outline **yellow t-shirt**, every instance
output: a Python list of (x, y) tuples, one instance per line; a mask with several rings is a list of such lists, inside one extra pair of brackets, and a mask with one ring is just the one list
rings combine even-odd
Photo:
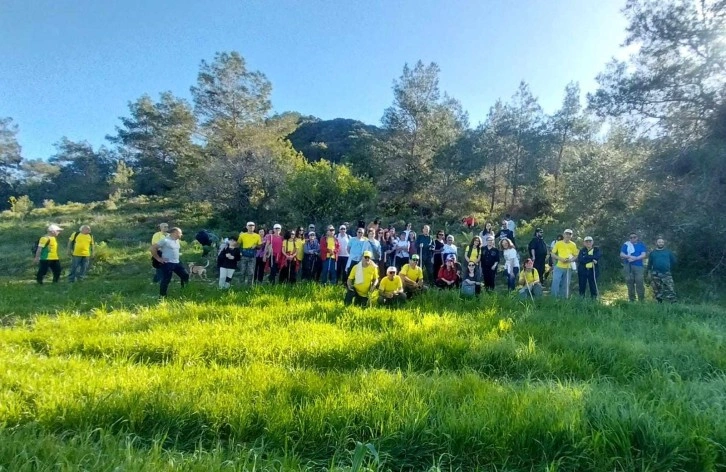
[(394, 292), (403, 288), (402, 280), (400, 276), (395, 275), (392, 281), (388, 276), (384, 277), (379, 283), (379, 290), (384, 294), (390, 294)]
[(531, 273), (527, 271), (522, 271), (520, 275), (520, 284), (526, 284), (530, 285), (530, 286), (536, 282), (539, 282), (539, 275), (537, 269), (532, 269)]
[(259, 234), (255, 232), (256, 233), (241, 232), (238, 238), (238, 242), (240, 247), (240, 250), (245, 249), (255, 249), (262, 244), (261, 238)]
[[(41, 249), (41, 259), (46, 260), (59, 260), (58, 253), (58, 246), (57, 239), (52, 236), (44, 236), (40, 238), (38, 245)], [(48, 250), (46, 257), (43, 257), (43, 253), (46, 252), (44, 249)]]
[(326, 250), (332, 250), (330, 251), (332, 252), (328, 254), (328, 259), (333, 258), (334, 258), (334, 254), (332, 251), (334, 251), (335, 245), (335, 238), (333, 237), (327, 237), (327, 241)]
[(469, 258), (469, 261), (477, 263), (479, 263), (481, 254), (481, 247), (475, 247), (471, 248), (471, 255), (469, 256), (469, 252), (470, 246), (466, 246), (465, 250), (464, 255), (470, 257)]
[(91, 247), (94, 243), (93, 238), (91, 234), (87, 234), (79, 233), (76, 237), (76, 233), (74, 231), (68, 241), (72, 241), (75, 236), (75, 241), (73, 244), (73, 248), (72, 255), (79, 257), (89, 257), (91, 254)]
[(370, 264), (366, 267), (363, 268), (363, 281), (359, 284), (355, 284), (355, 279), (358, 266), (362, 264), (362, 261), (352, 267), (348, 280), (353, 281), (355, 290), (359, 296), (367, 297), (372, 283), (377, 279), (378, 274), (377, 268), (374, 264)]
[(305, 240), (301, 239), (295, 239), (295, 243), (297, 251), (297, 255), (296, 257), (298, 261), (302, 261), (303, 260), (304, 252), (303, 254)]
[(297, 252), (297, 245), (295, 241), (286, 240), (284, 241), (283, 242), (283, 254), (288, 255), (292, 252)]
[(422, 268), (418, 265), (414, 270), (409, 264), (405, 264), (401, 270), (400, 274), (401, 276), (405, 275), (409, 279), (414, 282), (418, 282), (419, 280), (423, 279), (423, 272)]
[(153, 234), (151, 241), (151, 245), (155, 244), (164, 239), (168, 236), (168, 233), (167, 233), (160, 231)]
[[(567, 243), (563, 240), (556, 243), (551, 253), (558, 255), (559, 257), (566, 258), (576, 257), (578, 252), (577, 247), (574, 242), (571, 241)], [(562, 269), (567, 269), (571, 268), (571, 263), (557, 260), (556, 266)]]

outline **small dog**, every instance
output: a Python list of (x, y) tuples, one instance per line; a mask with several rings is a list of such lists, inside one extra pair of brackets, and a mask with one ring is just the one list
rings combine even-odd
[(209, 261), (208, 259), (206, 265), (196, 264), (192, 262), (189, 263), (189, 269), (190, 279), (196, 275), (200, 279), (206, 280), (207, 278), (206, 272), (209, 265)]

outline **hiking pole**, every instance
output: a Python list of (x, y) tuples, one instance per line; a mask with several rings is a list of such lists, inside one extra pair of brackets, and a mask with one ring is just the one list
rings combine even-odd
[(565, 297), (567, 299), (569, 299), (570, 281), (570, 276), (571, 268), (568, 268), (566, 271), (566, 278)]
[(533, 303), (534, 303), (534, 298), (531, 289), (530, 285), (525, 274), (525, 281), (527, 289)]
[(596, 291), (596, 299), (598, 299), (599, 301), (600, 295), (599, 288), (597, 283), (596, 268), (596, 263), (594, 263), (593, 266), (592, 270), (593, 272), (593, 278), (594, 284)]

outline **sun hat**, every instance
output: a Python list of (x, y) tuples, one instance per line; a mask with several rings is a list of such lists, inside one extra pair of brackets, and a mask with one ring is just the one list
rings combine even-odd
[(55, 224), (52, 224), (48, 226), (47, 231), (51, 232), (54, 231), (62, 231), (63, 229), (63, 228)]

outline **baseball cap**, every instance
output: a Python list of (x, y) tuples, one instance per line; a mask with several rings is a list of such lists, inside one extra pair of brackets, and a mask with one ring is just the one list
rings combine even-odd
[(396, 267), (392, 266), (388, 267), (386, 272), (389, 273), (396, 273), (397, 271)]
[(51, 232), (52, 231), (62, 231), (63, 229), (63, 228), (55, 224), (52, 224), (48, 226), (47, 231)]
[(341, 230), (347, 230), (347, 229), (346, 225), (342, 225), (338, 228)]
[(588, 236), (584, 238), (584, 241), (593, 241), (593, 238), (590, 236)]
[(315, 225), (313, 224), (309, 224), (308, 228), (315, 228)]
[(411, 260), (417, 260), (415, 261), (419, 260), (419, 256), (416, 254), (415, 254), (411, 256)]
[(367, 257), (371, 258), (372, 256), (372, 252), (370, 251), (364, 251), (363, 253), (363, 257)]
[(255, 223), (251, 221), (250, 221), (246, 223), (246, 226), (255, 226)]
[(565, 233), (573, 234), (573, 230), (571, 229), (565, 229), (564, 232)]
[(317, 234), (313, 231), (312, 231), (308, 233), (308, 236), (313, 236)]
[(273, 229), (281, 229), (281, 225), (279, 224), (275, 224), (273, 227)]

